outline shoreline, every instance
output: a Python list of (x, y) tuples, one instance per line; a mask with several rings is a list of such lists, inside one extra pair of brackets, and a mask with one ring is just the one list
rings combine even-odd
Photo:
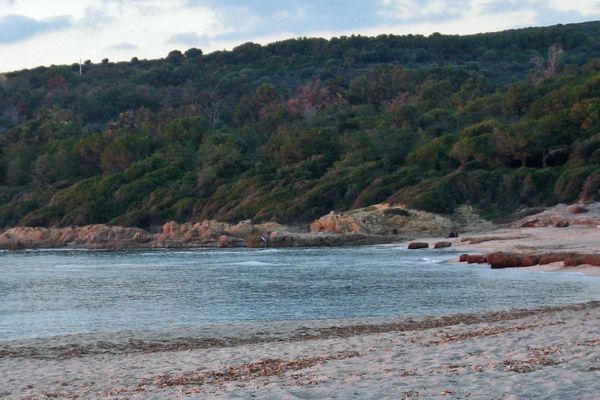
[[(145, 332), (112, 335), (93, 334), (0, 343), (0, 396), (18, 399), (33, 398), (107, 398), (111, 399), (256, 397), (261, 398), (328, 397), (327, 393), (335, 393), (344, 398), (377, 397), (377, 391), (399, 398), (411, 393), (412, 398), (488, 398), (492, 395), (513, 394), (530, 398), (553, 395), (563, 398), (586, 398), (600, 389), (595, 376), (600, 349), (600, 301), (574, 305), (414, 319), (382, 319), (368, 323), (346, 320), (306, 321), (290, 324), (256, 324), (253, 329), (229, 330), (226, 346), (219, 342), (227, 328), (211, 337), (209, 330), (199, 334), (192, 329), (183, 331), (173, 330), (164, 335)], [(490, 377), (496, 382), (512, 382), (509, 386), (486, 387)]]
[(416, 317), (401, 317), (397, 316), (338, 318), (227, 323), (154, 330), (130, 330), (111, 332), (91, 332), (34, 338), (0, 340), (0, 359), (26, 357), (41, 359), (66, 359), (86, 355), (148, 353), (191, 350), (195, 349), (235, 347), (246, 344), (269, 343), (283, 341), (297, 342), (338, 338), (346, 338), (368, 334), (414, 331), (433, 329), (459, 325), (471, 325), (484, 323), (510, 321), (527, 317), (561, 312), (600, 309), (600, 300), (572, 304), (504, 310)]

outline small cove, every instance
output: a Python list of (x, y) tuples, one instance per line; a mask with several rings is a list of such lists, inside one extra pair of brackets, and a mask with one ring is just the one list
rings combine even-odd
[(448, 262), (458, 257), (454, 251), (411, 251), (389, 246), (304, 249), (222, 249), (107, 251), (54, 250), (7, 252), (0, 254), (0, 341), (72, 334), (129, 330), (156, 330), (236, 323), (382, 317), (417, 317), (541, 307), (600, 300), (600, 278), (577, 275), (515, 270), (493, 271), (482, 266), (462, 265)]

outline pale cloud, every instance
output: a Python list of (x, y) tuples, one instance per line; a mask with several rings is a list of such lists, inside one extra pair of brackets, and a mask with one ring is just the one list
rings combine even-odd
[[(68, 64), (76, 62), (80, 59), (88, 59), (97, 62), (106, 57), (112, 60), (127, 60), (134, 56), (142, 58), (160, 58), (166, 56), (173, 46), (167, 39), (183, 31), (194, 31), (200, 36), (210, 37), (229, 32), (220, 14), (214, 10), (207, 7), (186, 8), (184, 0), (161, 1), (155, 0), (131, 1), (81, 0), (76, 1), (64, 0), (46, 2), (52, 6), (47, 6), (36, 0), (17, 0), (11, 5), (0, 7), (0, 22), (4, 13), (14, 13), (18, 12), (22, 15), (35, 16), (36, 21), (50, 21), (68, 11), (71, 23), (68, 29), (50, 31), (46, 29), (43, 34), (30, 35), (17, 43), (13, 40), (0, 40), (0, 52), (12, 56), (0, 59), (0, 72), (26, 67), (54, 64)], [(25, 27), (24, 32), (43, 32), (35, 30)], [(0, 38), (2, 38), (2, 29), (0, 25)]]
[(461, 14), (462, 12), (471, 7), (471, 1), (457, 0), (428, 0), (424, 1), (420, 0), (382, 0), (381, 3), (384, 7), (380, 14), (387, 18), (394, 19), (402, 21), (419, 20), (432, 17), (454, 17)]
[(549, 2), (551, 7), (556, 10), (566, 12), (571, 11), (576, 12), (584, 16), (591, 16), (600, 14), (600, 1), (594, 0), (550, 0)]
[(108, 50), (121, 51), (128, 51), (137, 50), (138, 46), (128, 42), (121, 42), (107, 47)]
[(582, 16), (600, 16), (600, 0), (379, 0), (382, 6), (381, 15), (389, 19), (412, 22), (430, 19), (442, 20), (456, 18), (461, 18), (466, 15), (495, 13), (504, 14), (511, 11), (524, 10), (535, 12), (539, 15), (548, 12), (576, 13)]
[(0, 44), (5, 43), (17, 43), (31, 38), (37, 35), (47, 32), (51, 32), (65, 29), (70, 27), (73, 23), (71, 18), (67, 16), (58, 16), (39, 20), (22, 15), (10, 14), (0, 18)]
[(197, 34), (193, 32), (187, 32), (185, 33), (175, 34), (168, 39), (168, 43), (177, 44), (181, 44), (186, 45), (193, 46), (197, 45), (203, 41), (204, 37)]
[(462, 35), (503, 30), (518, 27), (530, 26), (534, 24), (537, 16), (536, 12), (532, 10), (507, 11), (499, 13), (492, 13), (486, 14), (478, 13), (476, 9), (472, 9), (464, 13), (458, 18), (453, 18), (446, 20), (436, 20), (432, 21), (424, 20), (406, 23), (394, 23), (390, 21), (386, 24), (375, 27), (358, 30), (338, 32), (324, 31), (319, 32), (316, 36), (329, 37), (340, 35), (362, 34), (360, 35), (374, 36), (382, 33), (407, 34), (418, 34), (429, 35), (436, 32), (447, 34), (458, 34)]

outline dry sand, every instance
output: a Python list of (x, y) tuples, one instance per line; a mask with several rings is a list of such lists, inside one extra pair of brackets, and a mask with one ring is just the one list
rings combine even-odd
[[(335, 398), (345, 399), (600, 399), (600, 302), (590, 304), (522, 312), (512, 312), (438, 318), (418, 321), (333, 321), (213, 327), (184, 331), (82, 335), (39, 340), (0, 342), (0, 398), (15, 399), (77, 398), (82, 399), (183, 399), (228, 398), (299, 399)], [(229, 332), (229, 338), (223, 342), (223, 332)], [(211, 341), (211, 333), (219, 336)]]

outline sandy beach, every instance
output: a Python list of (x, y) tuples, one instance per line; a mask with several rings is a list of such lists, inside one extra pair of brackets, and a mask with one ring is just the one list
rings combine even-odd
[(418, 320), (402, 320), (330, 321), (256, 325), (216, 326), (195, 330), (146, 333), (92, 334), (0, 343), (0, 397), (10, 399), (98, 399), (187, 399), (224, 398), (299, 399), (325, 398), (396, 399), (438, 398), (459, 399), (597, 399), (600, 393), (600, 302), (556, 308), (457, 316)]

